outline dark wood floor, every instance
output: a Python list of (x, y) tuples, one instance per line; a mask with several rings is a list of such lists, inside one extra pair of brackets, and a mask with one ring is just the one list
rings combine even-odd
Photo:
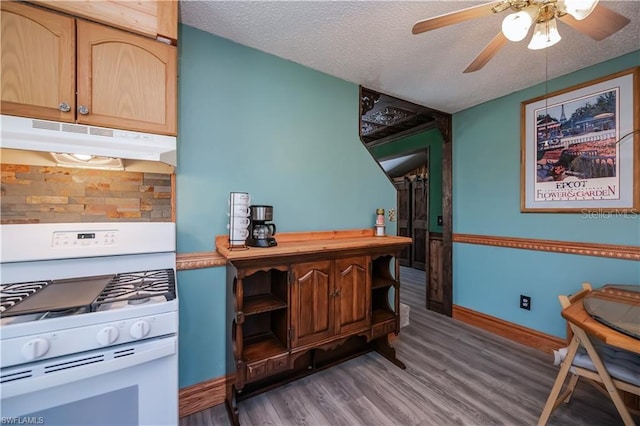
[[(401, 370), (376, 353), (371, 353), (238, 403), (242, 425), (443, 425), (535, 425), (553, 383), (558, 367), (553, 366), (551, 356), (425, 309), (424, 271), (402, 268), (401, 301), (410, 306), (410, 324), (402, 329), (399, 337), (394, 343), (399, 358), (407, 364), (407, 370)], [(622, 423), (611, 401), (587, 383), (579, 383), (571, 402), (557, 409), (549, 421), (549, 425), (618, 425)], [(180, 426), (229, 425), (224, 406), (221, 405), (180, 419)]]

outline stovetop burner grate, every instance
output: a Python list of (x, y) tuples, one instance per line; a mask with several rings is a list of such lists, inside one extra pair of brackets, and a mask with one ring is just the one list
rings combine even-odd
[(175, 274), (174, 269), (164, 269), (124, 273), (110, 275), (5, 284), (0, 285), (0, 314), (3, 320), (10, 317), (40, 314), (36, 319), (41, 319), (123, 308), (130, 305), (139, 305), (149, 302), (153, 304), (176, 299)]
[(0, 314), (5, 312), (7, 310), (16, 305), (30, 296), (41, 290), (51, 283), (51, 281), (33, 281), (35, 282), (18, 283), (3, 285), (0, 289)]
[(145, 299), (153, 297), (163, 297), (168, 301), (175, 299), (176, 295), (175, 286), (175, 278), (173, 269), (156, 270), (140, 272), (124, 273), (115, 275), (96, 299), (92, 306), (92, 311), (96, 311), (99, 306), (105, 304), (126, 301), (131, 304), (136, 304), (136, 301), (144, 303)]

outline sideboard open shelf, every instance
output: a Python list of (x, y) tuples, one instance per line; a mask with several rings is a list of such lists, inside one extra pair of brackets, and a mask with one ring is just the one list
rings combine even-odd
[(232, 423), (239, 424), (237, 402), (258, 393), (370, 351), (376, 351), (401, 368), (405, 368), (390, 344), (389, 335), (399, 333), (399, 254), (412, 240), (405, 237), (375, 237), (372, 230), (361, 230), (278, 234), (278, 246), (237, 251), (229, 250), (226, 236), (216, 237), (216, 248), (227, 260), (227, 324), (230, 343), (226, 362), (236, 379), (227, 387), (226, 404)]
[[(385, 335), (395, 331), (397, 327), (396, 321), (397, 317), (396, 313), (399, 312), (399, 305), (395, 303), (397, 299), (394, 295), (399, 294), (400, 283), (393, 276), (399, 277), (399, 271), (394, 270), (394, 276), (391, 272), (396, 265), (395, 258), (387, 254), (372, 259), (372, 293), (371, 297), (372, 317), (371, 321), (372, 327), (372, 334), (374, 338)], [(394, 300), (394, 306), (391, 306), (390, 300)]]

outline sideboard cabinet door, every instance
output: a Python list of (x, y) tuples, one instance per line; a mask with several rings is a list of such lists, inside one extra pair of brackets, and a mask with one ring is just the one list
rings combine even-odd
[(291, 314), (292, 342), (292, 347), (300, 346), (330, 337), (334, 334), (334, 293), (332, 274), (332, 260), (295, 264), (291, 266), (293, 277), (291, 288), (291, 298), (292, 310)]
[(366, 255), (361, 257), (335, 259), (335, 287), (336, 329), (336, 334), (341, 334), (364, 329), (370, 327), (371, 299), (370, 300), (371, 292), (369, 259)]

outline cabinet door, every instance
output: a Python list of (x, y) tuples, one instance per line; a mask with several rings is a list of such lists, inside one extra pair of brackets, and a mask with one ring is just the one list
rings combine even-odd
[(74, 16), (79, 17), (136, 33), (153, 37), (161, 36), (173, 40), (177, 40), (178, 12), (178, 0), (141, 1), (119, 0), (102, 0), (97, 5), (95, 1), (83, 1), (73, 0), (69, 1), (55, 0), (31, 0), (50, 9), (59, 10)]
[[(81, 21), (77, 21), (77, 68), (78, 72), (77, 83), (78, 123), (172, 135), (176, 134), (177, 47), (97, 24)], [(84, 106), (86, 113), (80, 111)]]
[(332, 261), (321, 261), (317, 262), (303, 263), (292, 265), (293, 281), (291, 287), (291, 298), (292, 312), (291, 317), (292, 339), (292, 348), (333, 336), (334, 332), (333, 285), (331, 273), (332, 269)]
[(370, 299), (371, 287), (369, 261), (369, 257), (363, 257), (337, 259), (335, 262), (335, 304), (337, 310), (336, 315), (336, 333), (340, 334), (366, 328), (370, 325)]
[(75, 21), (71, 18), (28, 6), (18, 3), (3, 1), (1, 5), (1, 112), (5, 114), (61, 121), (73, 122), (75, 115)]

